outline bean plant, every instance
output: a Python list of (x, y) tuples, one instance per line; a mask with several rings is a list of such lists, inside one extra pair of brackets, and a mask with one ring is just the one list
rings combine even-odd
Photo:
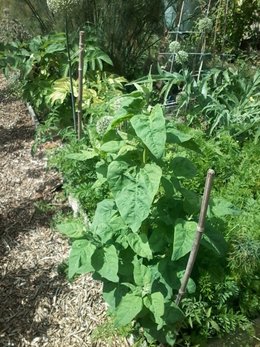
[[(192, 179), (196, 174), (196, 168), (187, 157), (177, 155), (176, 146), (190, 149), (200, 155), (201, 151), (189, 134), (180, 131), (172, 124), (166, 121), (161, 104), (150, 106), (147, 100), (148, 87), (143, 86), (129, 94), (114, 98), (109, 102), (110, 116), (107, 122), (103, 122), (103, 132), (97, 131), (95, 123), (89, 124), (90, 147), (70, 156), (76, 160), (85, 160), (87, 166), (89, 160), (97, 159), (96, 168), (97, 179), (93, 187), (99, 187), (105, 184), (109, 188), (105, 198), (97, 204), (96, 210), (91, 224), (87, 225), (74, 221), (65, 221), (57, 226), (58, 230), (70, 238), (72, 243), (68, 264), (68, 275), (70, 279), (87, 272), (92, 272), (94, 278), (103, 282), (103, 296), (108, 305), (110, 314), (118, 327), (134, 324), (134, 328), (140, 332), (149, 343), (156, 341), (173, 346), (180, 327), (185, 318), (183, 310), (174, 303), (191, 249), (195, 233), (201, 196), (183, 186), (183, 181)], [(195, 269), (188, 284), (188, 297), (196, 293), (196, 285), (202, 270), (215, 271), (217, 263), (221, 268), (226, 252), (226, 244), (222, 234), (215, 226), (218, 219), (235, 211), (230, 204), (220, 199), (211, 199), (206, 230), (201, 243), (201, 254), (198, 258)]]

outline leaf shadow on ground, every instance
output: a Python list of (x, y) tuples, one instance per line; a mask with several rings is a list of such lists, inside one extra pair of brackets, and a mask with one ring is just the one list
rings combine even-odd
[[(40, 269), (36, 266), (24, 269), (22, 266), (13, 271), (8, 272), (8, 267), (2, 270), (5, 274), (1, 276), (0, 289), (1, 304), (0, 305), (1, 316), (0, 321), (0, 346), (14, 346), (18, 339), (23, 346), (26, 342), (31, 342), (37, 338), (43, 342), (46, 337), (46, 332), (51, 324), (53, 329), (55, 323), (49, 321), (49, 315), (61, 291), (64, 291), (65, 278), (57, 274), (54, 278), (50, 278), (50, 274), (52, 269), (47, 267)], [(57, 329), (60, 327), (56, 321)]]
[(10, 147), (14, 142), (14, 138), (16, 143), (17, 142), (22, 145), (22, 141), (31, 141), (34, 137), (35, 130), (34, 127), (25, 125), (21, 125), (13, 128), (6, 128), (0, 125), (0, 147), (9, 144)]
[[(17, 346), (19, 340), (19, 346), (26, 346), (35, 339), (42, 345), (46, 338), (46, 333), (50, 325), (54, 330), (56, 323), (58, 328), (58, 321), (50, 321), (51, 313), (60, 294), (63, 294), (69, 290), (65, 276), (58, 273), (58, 267), (62, 261), (59, 257), (59, 253), (64, 255), (64, 242), (60, 239), (58, 234), (53, 232), (50, 228), (50, 224), (53, 216), (54, 211), (40, 212), (34, 207), (36, 203), (43, 200), (39, 199), (25, 199), (17, 206), (11, 209), (6, 209), (0, 217), (0, 326), (0, 346)], [(48, 199), (46, 203), (51, 202)]]
[[(54, 213), (54, 210), (47, 213), (37, 213), (35, 206), (37, 202), (42, 201), (42, 199), (37, 199), (29, 200), (31, 199), (21, 201), (20, 205), (12, 208), (8, 208), (8, 206), (0, 212), (0, 263), (1, 261), (1, 257), (5, 256), (12, 249), (17, 246), (17, 239), (19, 234), (28, 232), (28, 231), (37, 229), (39, 227), (49, 227)], [(45, 203), (49, 203), (48, 199)]]

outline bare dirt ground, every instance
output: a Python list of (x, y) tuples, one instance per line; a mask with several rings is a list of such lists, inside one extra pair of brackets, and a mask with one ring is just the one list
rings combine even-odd
[[(0, 75), (0, 347), (14, 346), (19, 347), (29, 346), (50, 347), (108, 346), (108, 341), (93, 341), (91, 334), (94, 328), (104, 320), (105, 306), (100, 295), (100, 284), (92, 280), (89, 275), (82, 277), (70, 284), (57, 270), (62, 261), (67, 257), (69, 249), (67, 241), (50, 228), (52, 213), (48, 212), (42, 214), (37, 211), (37, 204), (55, 201), (55, 190), (60, 181), (57, 174), (46, 169), (46, 160), (40, 156), (32, 157), (31, 152), (35, 129), (32, 121), (24, 104), (8, 94), (5, 81)], [(118, 346), (123, 346), (124, 342), (115, 338), (109, 345)]]

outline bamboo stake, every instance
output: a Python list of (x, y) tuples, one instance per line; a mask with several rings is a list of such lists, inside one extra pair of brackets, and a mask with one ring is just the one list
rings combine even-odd
[[(202, 38), (203, 37), (201, 52), (200, 60), (200, 64), (198, 72), (197, 81), (199, 81), (203, 66), (204, 62), (204, 55), (206, 47), (206, 35), (204, 31)], [(211, 0), (209, 0), (206, 13), (206, 18), (208, 18), (209, 13), (211, 4)]]
[(84, 54), (84, 31), (80, 31), (79, 36), (79, 56), (78, 75), (78, 140), (80, 140), (82, 131), (82, 106), (83, 86), (83, 74)]
[(188, 261), (184, 275), (181, 282), (181, 286), (178, 293), (175, 303), (179, 305), (186, 291), (187, 284), (191, 274), (196, 258), (199, 249), (200, 243), (204, 230), (205, 225), (205, 221), (209, 200), (211, 190), (213, 182), (213, 178), (215, 173), (213, 169), (208, 169), (205, 185), (204, 192), (201, 205), (199, 220), (195, 237), (190, 255)]
[(69, 74), (70, 86), (71, 102), (73, 119), (73, 123), (75, 132), (76, 132), (76, 120), (75, 101), (74, 96), (73, 89), (72, 70), (71, 59), (69, 43), (68, 24), (68, 20), (67, 15), (66, 13), (65, 20), (65, 24), (66, 40), (66, 44), (68, 60)]
[[(179, 41), (178, 40), (180, 29), (182, 19), (184, 10), (184, 5), (185, 1), (183, 0), (182, 2), (179, 18), (178, 22), (177, 27), (175, 38), (175, 41)], [(171, 73), (173, 69), (173, 65), (175, 58), (175, 54), (173, 54), (171, 60), (170, 71)]]
[[(222, 52), (225, 46), (226, 39), (227, 23), (228, 12), (229, 6), (229, 0), (227, 0), (225, 3), (225, 13), (224, 26), (223, 35), (223, 39), (221, 47), (221, 50)], [(224, 64), (224, 63), (222, 60), (222, 68)]]

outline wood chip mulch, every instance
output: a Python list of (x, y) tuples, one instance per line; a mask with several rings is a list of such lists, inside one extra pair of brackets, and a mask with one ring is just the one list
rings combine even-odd
[(50, 203), (55, 199), (55, 188), (60, 182), (60, 178), (57, 174), (46, 169), (46, 160), (40, 156), (32, 157), (31, 150), (34, 139), (35, 127), (24, 104), (9, 94), (4, 78), (0, 75), (0, 347), (14, 346), (19, 347), (29, 346), (42, 347), (126, 346), (127, 342), (117, 337), (111, 340), (102, 339), (93, 341), (91, 333), (105, 318), (105, 305), (101, 297), (101, 285), (93, 280), (90, 275), (83, 276), (70, 284), (56, 269), (68, 255), (69, 250), (68, 241), (51, 229), (51, 213), (41, 214), (37, 213), (37, 205), (43, 201)]

